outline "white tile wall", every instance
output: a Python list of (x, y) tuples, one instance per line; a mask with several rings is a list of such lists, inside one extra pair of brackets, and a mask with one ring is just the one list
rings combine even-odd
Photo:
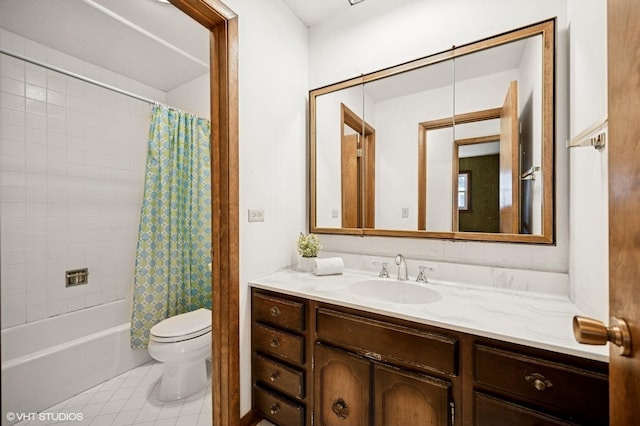
[[(5, 55), (0, 54), (0, 184), (1, 323), (5, 328), (128, 297), (133, 279), (139, 212), (143, 191), (150, 108), (148, 104)], [(163, 102), (166, 97), (165, 93), (0, 29), (0, 45), (3, 49), (30, 57)], [(65, 270), (89, 267), (89, 285), (65, 289), (64, 275)]]

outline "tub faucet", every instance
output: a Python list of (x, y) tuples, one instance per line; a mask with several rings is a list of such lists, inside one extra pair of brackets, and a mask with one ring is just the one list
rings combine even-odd
[(401, 281), (407, 281), (408, 279), (408, 273), (405, 258), (402, 254), (398, 254), (395, 258), (395, 262), (398, 267), (398, 274), (397, 279)]

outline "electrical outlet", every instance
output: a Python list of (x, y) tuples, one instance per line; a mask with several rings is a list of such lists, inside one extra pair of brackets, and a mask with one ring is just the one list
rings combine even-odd
[(249, 209), (248, 212), (248, 221), (251, 222), (264, 222), (264, 210), (260, 209)]
[(338, 210), (332, 210), (331, 213), (331, 217), (333, 218), (337, 218), (339, 217), (339, 213)]
[(408, 218), (409, 216), (409, 208), (402, 208), (402, 218)]

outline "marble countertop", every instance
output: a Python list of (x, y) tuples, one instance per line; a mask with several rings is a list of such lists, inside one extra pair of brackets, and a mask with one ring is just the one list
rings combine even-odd
[(608, 362), (608, 346), (594, 346), (578, 344), (573, 337), (572, 320), (574, 315), (584, 315), (568, 297), (541, 293), (498, 289), (481, 286), (465, 285), (439, 281), (422, 284), (440, 293), (441, 297), (439, 301), (427, 304), (404, 304), (388, 302), (357, 294), (349, 287), (352, 282), (377, 278), (369, 274), (354, 270), (346, 270), (342, 275), (321, 276), (284, 269), (270, 275), (249, 280), (252, 287), (268, 290), (356, 309), (452, 330), (601, 361)]

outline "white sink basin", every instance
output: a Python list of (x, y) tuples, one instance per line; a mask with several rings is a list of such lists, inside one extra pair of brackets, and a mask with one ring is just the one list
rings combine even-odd
[(386, 279), (371, 279), (352, 283), (350, 287), (353, 292), (361, 296), (375, 299), (386, 302), (405, 304), (427, 304), (436, 302), (441, 299), (440, 293), (421, 284), (415, 284), (411, 282)]

